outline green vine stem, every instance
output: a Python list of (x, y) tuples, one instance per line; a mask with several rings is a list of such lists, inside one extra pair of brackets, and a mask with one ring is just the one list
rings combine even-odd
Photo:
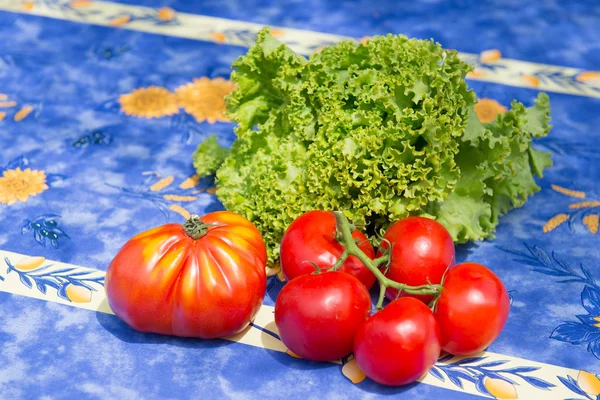
[(183, 225), (184, 230), (186, 234), (192, 238), (192, 239), (197, 240), (201, 238), (206, 235), (210, 227), (221, 226), (217, 224), (208, 224), (204, 223), (198, 215), (193, 214)]
[(380, 290), (379, 299), (376, 308), (380, 310), (383, 304), (386, 289), (389, 287), (411, 294), (422, 295), (433, 295), (437, 297), (443, 289), (442, 285), (437, 284), (433, 284), (417, 286), (411, 286), (394, 281), (386, 277), (378, 268), (380, 264), (388, 262), (388, 254), (374, 260), (370, 259), (358, 246), (355, 240), (352, 236), (352, 226), (342, 211), (335, 211), (334, 213), (336, 220), (336, 227), (338, 234), (338, 239), (345, 248), (344, 251), (332, 269), (336, 269), (340, 267), (349, 256), (355, 256), (375, 275), (379, 282), (380, 286)]

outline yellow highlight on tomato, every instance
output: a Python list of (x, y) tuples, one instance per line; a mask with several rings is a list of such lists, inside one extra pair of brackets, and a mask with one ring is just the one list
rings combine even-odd
[(15, 264), (15, 268), (20, 271), (24, 272), (25, 271), (31, 271), (41, 267), (45, 260), (45, 257), (35, 256), (37, 257), (27, 257), (20, 260)]
[(91, 290), (83, 286), (74, 285), (70, 283), (66, 288), (65, 292), (67, 297), (71, 302), (78, 303), (87, 303), (91, 301), (92, 295)]
[(497, 399), (519, 399), (514, 385), (502, 379), (485, 377), (484, 380), (484, 385), (488, 392)]
[(584, 371), (580, 371), (577, 377), (577, 383), (580, 388), (585, 392), (595, 398), (596, 396), (600, 395), (600, 379), (594, 374)]

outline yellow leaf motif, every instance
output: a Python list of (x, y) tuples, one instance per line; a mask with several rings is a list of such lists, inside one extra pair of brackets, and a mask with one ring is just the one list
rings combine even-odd
[(349, 361), (342, 366), (342, 374), (352, 382), (352, 383), (357, 384), (361, 382), (366, 378), (366, 374), (361, 370), (356, 361), (357, 360), (353, 358), (353, 359)]
[(199, 179), (200, 179), (198, 175), (192, 175), (184, 181), (179, 185), (179, 188), (184, 189), (190, 189), (196, 187), (199, 183)]
[(124, 16), (118, 17), (111, 20), (109, 23), (110, 26), (121, 26), (126, 24), (131, 21), (131, 17), (126, 15)]
[(216, 42), (219, 43), (224, 43), (226, 39), (226, 35), (224, 33), (218, 32), (214, 32), (210, 33), (210, 37)]
[(22, 8), (26, 11), (30, 11), (34, 8), (35, 4), (34, 3), (30, 1), (27, 1), (22, 3)]
[(588, 81), (600, 80), (600, 72), (594, 71), (584, 71), (578, 75), (576, 79), (583, 82)]
[(600, 206), (600, 201), (583, 201), (585, 202), (580, 202), (571, 204), (570, 203), (569, 208), (573, 209), (588, 208), (596, 207)]
[(173, 211), (181, 215), (187, 220), (190, 218), (190, 213), (184, 208), (176, 204), (174, 204), (169, 207), (172, 211)]
[(501, 59), (501, 52), (497, 49), (490, 49), (492, 50), (487, 50), (480, 53), (480, 61), (485, 64), (487, 64), (495, 62)]
[(15, 114), (14, 119), (14, 121), (18, 122), (23, 120), (24, 119), (33, 111), (33, 107), (30, 106), (26, 106), (22, 108)]
[(24, 272), (25, 271), (31, 271), (41, 267), (45, 260), (45, 257), (36, 256), (34, 257), (27, 257), (20, 260), (15, 264), (15, 268), (20, 271)]
[(569, 189), (553, 184), (552, 183), (551, 187), (553, 190), (557, 192), (571, 197), (580, 198), (585, 198), (586, 194), (583, 192)]
[(563, 213), (562, 213), (553, 217), (544, 225), (543, 230), (544, 233), (551, 232), (566, 221), (568, 220), (568, 215)]
[(174, 19), (176, 14), (176, 13), (172, 8), (168, 7), (163, 7), (158, 10), (157, 14), (158, 18), (162, 21), (170, 21)]
[(18, 104), (14, 101), (3, 101), (1, 102), (0, 103), (0, 108), (7, 108), (14, 107)]
[(533, 87), (538, 87), (540, 83), (539, 79), (537, 77), (529, 75), (523, 75), (522, 74), (521, 79), (530, 86)]
[(68, 284), (65, 291), (67, 298), (71, 301), (75, 303), (87, 303), (91, 301), (92, 295), (91, 290), (85, 287), (77, 285)]
[(170, 176), (160, 180), (152, 185), (150, 188), (151, 191), (160, 191), (162, 190), (168, 186), (173, 182), (174, 178), (173, 176)]
[(72, 8), (82, 8), (90, 6), (92, 4), (92, 0), (74, 0), (70, 2), (69, 5)]
[(3, 93), (0, 93), (0, 101), (3, 101), (8, 99), (8, 95)]
[(491, 395), (498, 399), (519, 399), (516, 390), (513, 384), (502, 379), (495, 378), (491, 378), (486, 376), (483, 382), (485, 387)]
[(595, 375), (591, 373), (582, 370), (578, 374), (577, 379), (577, 383), (580, 388), (589, 395), (595, 398), (596, 396), (600, 395), (600, 379)]
[(217, 190), (217, 188), (210, 188), (205, 191), (210, 194), (215, 194)]
[(0, 112), (0, 121), (4, 120), (4, 119), (6, 116), (6, 112)]
[(590, 232), (590, 233), (595, 234), (598, 232), (599, 226), (599, 215), (597, 214), (592, 214), (584, 217), (583, 220), (584, 226), (585, 224)]
[(166, 200), (172, 201), (187, 202), (195, 201), (198, 198), (194, 196), (169, 195), (165, 195), (162, 197)]

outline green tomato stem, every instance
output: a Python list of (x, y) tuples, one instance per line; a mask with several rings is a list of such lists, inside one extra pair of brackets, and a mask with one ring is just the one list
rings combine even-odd
[[(394, 281), (384, 276), (378, 267), (380, 262), (388, 262), (389, 255), (385, 255), (372, 261), (357, 245), (352, 236), (352, 226), (342, 211), (335, 211), (334, 213), (336, 220), (336, 228), (338, 232), (341, 243), (345, 246), (344, 254), (355, 256), (376, 276), (380, 284), (380, 296), (377, 308), (381, 308), (385, 291), (389, 287), (411, 294), (422, 295), (433, 295), (437, 297), (443, 289), (442, 285), (436, 284), (432, 284), (416, 286), (411, 286)], [(341, 256), (336, 265), (343, 262)]]
[(223, 226), (218, 224), (208, 224), (204, 223), (198, 215), (193, 214), (183, 225), (184, 230), (186, 234), (192, 238), (192, 239), (197, 240), (201, 238), (207, 234), (210, 227)]

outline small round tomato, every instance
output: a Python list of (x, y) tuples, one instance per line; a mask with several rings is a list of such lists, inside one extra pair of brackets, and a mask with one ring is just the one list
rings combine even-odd
[(212, 338), (228, 336), (242, 331), (255, 316), (262, 304), (266, 288), (266, 249), (261, 235), (255, 226), (243, 217), (230, 212), (221, 211), (208, 214), (202, 217), (194, 216), (184, 224), (167, 224), (144, 232), (130, 239), (113, 259), (107, 270), (105, 287), (109, 305), (116, 315), (135, 330), (187, 337)]
[(480, 264), (467, 262), (458, 265), (448, 272), (443, 283), (444, 288), (437, 302), (435, 309), (435, 315), (439, 323), (442, 336), (442, 347), (444, 351), (456, 355), (469, 355), (480, 352), (489, 346), (499, 335), (504, 327), (508, 317), (510, 304), (508, 292), (499, 278), (492, 271)]
[[(313, 262), (322, 270), (326, 270), (332, 267), (343, 253), (344, 247), (336, 240), (336, 221), (333, 212), (314, 210), (306, 213), (295, 219), (286, 231), (282, 239), (280, 250), (280, 259), (282, 270), (287, 280), (291, 280), (299, 275), (311, 274), (314, 270)], [(339, 270), (350, 274), (358, 278), (369, 290), (373, 285), (376, 279), (375, 275), (354, 256), (349, 256)], [(375, 254), (372, 246), (364, 234), (357, 230), (353, 230), (352, 237), (359, 240), (359, 248), (369, 257), (373, 259)]]
[[(425, 285), (429, 283), (439, 285), (446, 270), (454, 265), (455, 251), (453, 240), (447, 230), (439, 223), (431, 219), (422, 217), (409, 217), (396, 222), (390, 226), (384, 234), (384, 238), (391, 243), (390, 262), (386, 277), (398, 282), (413, 286)], [(428, 304), (434, 298), (430, 295), (414, 295), (403, 293), (399, 294), (397, 289), (387, 288), (386, 297), (391, 300), (399, 297), (414, 297)], [(380, 246), (384, 249), (388, 249), (388, 243), (384, 241)]]
[(303, 358), (318, 361), (330, 361), (339, 359), (351, 353), (355, 334), (360, 325), (369, 317), (372, 305), (369, 293), (360, 281), (349, 274), (337, 271), (299, 276), (285, 285), (278, 296), (275, 305), (275, 322), (282, 342), (293, 352)]
[(356, 335), (354, 346), (354, 355), (358, 365), (369, 378), (381, 384), (393, 386), (399, 386), (416, 381), (429, 371), (439, 357), (441, 348), (439, 327), (430, 309), (422, 302), (414, 298), (406, 297), (392, 301), (382, 310), (373, 315), (361, 326)]

